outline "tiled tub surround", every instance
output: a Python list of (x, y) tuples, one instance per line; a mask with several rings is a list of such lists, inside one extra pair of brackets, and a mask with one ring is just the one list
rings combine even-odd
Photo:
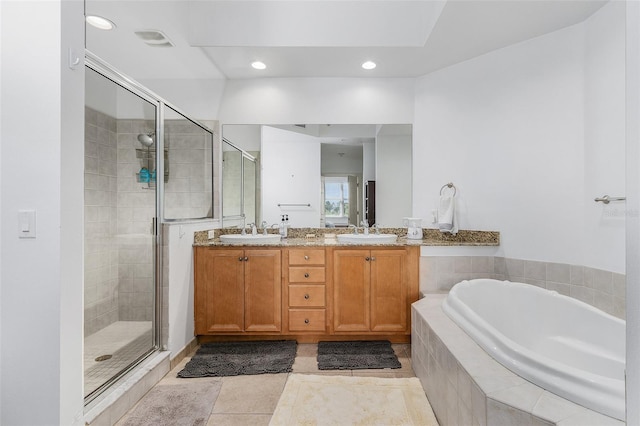
[(420, 258), (420, 288), (422, 293), (446, 293), (459, 281), (477, 278), (491, 278), (525, 283), (548, 289), (580, 300), (619, 318), (625, 319), (625, 275), (585, 266), (488, 256), (429, 256)]
[(444, 426), (471, 425), (478, 426), (507, 425), (548, 425), (571, 426), (597, 425), (602, 426), (613, 425), (622, 426), (622, 422), (587, 409), (557, 396), (531, 383), (511, 372), (492, 358), (482, 349), (442, 311), (441, 306), (446, 294), (430, 294), (412, 305), (412, 365), (425, 390), (440, 424)]

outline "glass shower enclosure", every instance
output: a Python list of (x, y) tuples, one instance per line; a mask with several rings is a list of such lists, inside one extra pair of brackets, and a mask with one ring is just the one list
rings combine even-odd
[(85, 137), (84, 310), (84, 389), (85, 401), (90, 401), (138, 362), (158, 348), (159, 300), (156, 275), (158, 266), (157, 233), (158, 202), (157, 181), (161, 175), (157, 163), (159, 104), (133, 88), (120, 84), (88, 66), (86, 70)]

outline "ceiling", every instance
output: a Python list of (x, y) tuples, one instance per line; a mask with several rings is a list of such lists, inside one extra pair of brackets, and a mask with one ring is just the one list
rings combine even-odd
[[(86, 0), (86, 13), (101, 15), (117, 24), (116, 30), (103, 31), (87, 26), (87, 49), (121, 71), (137, 79), (240, 79), (270, 77), (416, 77), (515, 43), (582, 22), (607, 2), (598, 0), (547, 1), (543, 0), (425, 0), (368, 0), (240, 0), (228, 1), (206, 0)], [(133, 31), (159, 29), (170, 39), (175, 47), (149, 47)], [(359, 66), (366, 60), (376, 61), (377, 69), (366, 71)], [(268, 67), (261, 71), (251, 69), (250, 62), (262, 60)]]

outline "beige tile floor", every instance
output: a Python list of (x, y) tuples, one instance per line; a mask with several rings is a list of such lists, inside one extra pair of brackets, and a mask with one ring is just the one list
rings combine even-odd
[[(221, 382), (222, 386), (212, 407), (207, 426), (268, 425), (285, 385), (287, 378), (291, 373), (225, 377), (217, 377), (193, 379), (186, 379), (176, 378), (177, 374), (191, 358), (192, 354), (183, 360), (155, 386), (163, 386), (207, 380)], [(401, 364), (401, 369), (361, 370), (345, 370), (321, 371), (317, 369), (317, 344), (299, 344), (292, 373), (303, 374), (313, 374), (359, 376), (369, 376), (395, 378), (404, 377), (415, 377), (410, 360), (411, 349), (409, 344), (396, 344), (392, 346)], [(126, 420), (128, 413), (117, 423), (122, 425)]]

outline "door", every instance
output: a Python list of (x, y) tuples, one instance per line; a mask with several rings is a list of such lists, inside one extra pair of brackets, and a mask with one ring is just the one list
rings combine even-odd
[(282, 281), (281, 270), (281, 253), (280, 249), (272, 250), (261, 250), (256, 249), (245, 251), (244, 271), (245, 275), (244, 323), (246, 332), (281, 332), (281, 285)]
[(159, 336), (157, 320), (160, 300), (157, 270), (158, 259), (156, 218), (158, 205), (155, 176), (157, 161), (155, 154), (157, 139), (159, 104), (130, 84), (105, 68), (88, 65), (85, 70), (84, 217), (84, 391), (85, 403), (90, 402), (119, 377), (157, 348)]
[(406, 283), (407, 271), (406, 260), (407, 256), (404, 250), (371, 250), (371, 331), (378, 332), (386, 332), (403, 331), (407, 330)]
[(242, 332), (244, 327), (244, 278), (245, 256), (243, 250), (229, 249), (215, 250), (199, 246), (196, 250), (195, 269), (195, 331), (197, 335), (219, 332)]
[(334, 250), (334, 269), (333, 273), (334, 291), (334, 332), (369, 331), (370, 323), (370, 250)]

